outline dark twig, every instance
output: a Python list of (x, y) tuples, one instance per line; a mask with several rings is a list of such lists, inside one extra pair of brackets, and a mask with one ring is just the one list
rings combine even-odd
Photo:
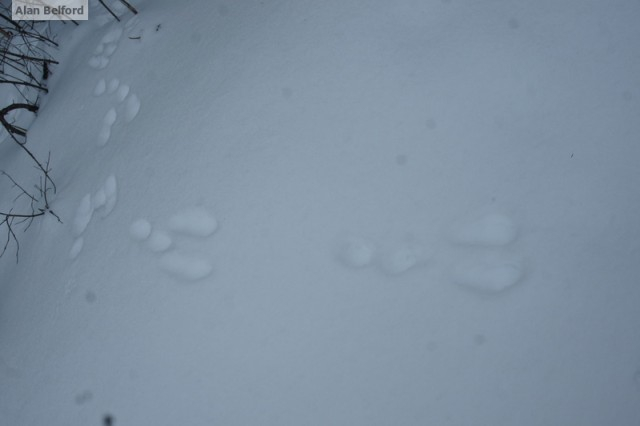
[(101, 5), (118, 21), (120, 21), (119, 17), (102, 1), (104, 0), (98, 0)]
[(120, 2), (124, 4), (133, 14), (138, 14), (137, 10), (129, 3), (125, 0), (120, 0)]

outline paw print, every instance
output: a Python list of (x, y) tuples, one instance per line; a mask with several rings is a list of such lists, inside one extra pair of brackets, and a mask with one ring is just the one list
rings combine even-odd
[(189, 238), (205, 238), (214, 234), (218, 227), (216, 219), (206, 210), (202, 208), (188, 208), (172, 216), (167, 223), (167, 230), (159, 229), (154, 229), (149, 221), (143, 218), (137, 220), (132, 223), (129, 230), (131, 238), (145, 245), (149, 251), (160, 254), (159, 267), (168, 274), (180, 280), (187, 281), (198, 281), (210, 275), (213, 270), (213, 265), (208, 259), (200, 255), (183, 253), (174, 242), (173, 234), (181, 234)]
[(466, 249), (466, 255), (453, 267), (452, 278), (455, 283), (467, 288), (486, 293), (495, 293), (503, 291), (518, 283), (524, 277), (524, 264), (522, 258), (511, 249), (511, 244), (517, 239), (518, 229), (512, 220), (506, 215), (495, 213), (490, 213), (461, 222), (455, 224), (451, 233), (451, 239), (458, 247)]

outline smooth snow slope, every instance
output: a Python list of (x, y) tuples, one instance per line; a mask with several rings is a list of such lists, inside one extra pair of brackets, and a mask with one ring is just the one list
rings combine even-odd
[[(59, 60), (44, 107), (31, 128), (29, 144), (42, 157), (50, 150), (58, 192), (53, 206), (65, 224), (47, 216), (22, 235), (20, 264), (10, 255), (0, 259), (0, 423), (10, 425), (98, 425), (108, 412), (118, 425), (632, 425), (640, 423), (640, 233), (639, 212), (640, 4), (635, 1), (366, 1), (139, 1), (139, 15), (116, 23), (94, 3), (89, 23), (61, 28)], [(32, 175), (11, 145), (3, 143), (0, 164), (25, 180)], [(3, 207), (13, 197), (2, 194)]]

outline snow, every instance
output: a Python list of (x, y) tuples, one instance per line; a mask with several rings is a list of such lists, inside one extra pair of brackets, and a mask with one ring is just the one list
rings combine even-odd
[(469, 288), (483, 292), (501, 292), (514, 285), (523, 278), (524, 268), (521, 260), (514, 256), (509, 255), (503, 256), (492, 254), (487, 254), (480, 256), (476, 256), (470, 259), (466, 259), (456, 266), (454, 273), (454, 281)]
[(109, 91), (111, 92), (115, 91), (116, 93), (116, 99), (120, 102), (124, 101), (126, 98), (128, 94), (130, 89), (128, 85), (119, 85), (119, 82), (116, 78), (115, 83), (113, 83), (111, 87), (116, 87), (113, 89)]
[(404, 273), (417, 266), (423, 264), (428, 261), (430, 256), (428, 251), (426, 248), (414, 243), (403, 243), (401, 246), (395, 247), (381, 258), (380, 263), (381, 269), (386, 273), (392, 275), (398, 275)]
[[(138, 98), (134, 93), (126, 99), (125, 107), (125, 122), (129, 123), (134, 120), (137, 115), (140, 109), (140, 102)], [(125, 87), (127, 86), (122, 86)]]
[(154, 252), (163, 252), (167, 250), (172, 246), (173, 242), (172, 238), (167, 232), (160, 230), (155, 230), (150, 233), (147, 245), (150, 250)]
[(517, 236), (517, 227), (508, 216), (500, 214), (489, 214), (468, 222), (457, 224), (453, 232), (453, 237), (455, 241), (462, 244), (483, 245), (495, 245), (497, 246), (509, 244), (515, 240)]
[(91, 194), (86, 194), (82, 199), (78, 208), (75, 215), (73, 232), (76, 237), (82, 235), (91, 220), (94, 211), (91, 204)]
[(106, 82), (104, 78), (103, 78), (98, 81), (98, 82), (95, 87), (93, 92), (95, 96), (100, 96), (105, 93), (107, 89)]
[[(120, 83), (119, 79), (116, 78), (112, 78), (109, 82), (107, 87), (106, 90), (108, 94), (111, 94), (115, 92), (119, 87)], [(128, 93), (129, 88), (126, 85), (126, 94), (125, 92), (123, 97), (122, 95), (122, 99), (120, 99), (120, 95), (118, 98), (120, 101), (124, 99)], [(102, 81), (104, 80), (99, 80)]]
[(185, 234), (198, 237), (207, 237), (213, 234), (216, 230), (218, 225), (216, 220), (206, 209), (200, 208), (192, 208), (180, 212), (172, 216), (169, 220), (169, 227), (172, 231), (185, 233)]
[(201, 259), (196, 257), (184, 255), (176, 252), (171, 252), (162, 256), (160, 262), (162, 269), (173, 275), (179, 279), (189, 281), (194, 281), (202, 279), (210, 275), (213, 269), (212, 265), (205, 259)]
[(115, 175), (111, 175), (107, 177), (107, 178), (102, 189), (105, 195), (104, 210), (102, 214), (103, 217), (107, 217), (111, 213), (115, 207), (117, 202), (117, 183)]
[(150, 235), (152, 231), (152, 227), (149, 221), (145, 219), (138, 219), (132, 223), (130, 227), (130, 236), (135, 240), (139, 241), (143, 241), (147, 239)]
[(340, 245), (337, 251), (337, 258), (343, 262), (347, 266), (357, 268), (363, 267), (368, 265), (372, 262), (376, 249), (374, 244), (363, 238), (355, 236), (348, 236)]
[(82, 250), (84, 243), (84, 238), (82, 237), (78, 237), (74, 242), (69, 252), (69, 258), (72, 260), (76, 259)]
[[(554, 1), (476, 2), (470, 0), (381, 2), (305, 1), (185, 2), (138, 0), (138, 16), (120, 7), (118, 23), (96, 2), (91, 2), (89, 22), (58, 26), (57, 61), (38, 115), (30, 126), (28, 144), (40, 159), (51, 153), (52, 176), (59, 188), (50, 205), (64, 223), (49, 214), (35, 220), (25, 233), (19, 228), (20, 262), (16, 264), (12, 244), (0, 264), (0, 423), (15, 425), (88, 425), (113, 415), (114, 424), (250, 425), (254, 424), (419, 425), (427, 424), (564, 425), (640, 424), (640, 234), (638, 185), (640, 180), (639, 2)], [(0, 167), (29, 188), (39, 183), (29, 160), (6, 138), (0, 145)], [(0, 211), (14, 204), (15, 188), (0, 179)]]

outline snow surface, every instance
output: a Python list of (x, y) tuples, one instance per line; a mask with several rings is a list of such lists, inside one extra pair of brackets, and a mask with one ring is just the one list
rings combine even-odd
[[(20, 235), (20, 263), (11, 251), (0, 260), (0, 425), (98, 425), (109, 414), (117, 425), (640, 425), (640, 167), (640, 25), (640, 3), (634, 0), (502, 1), (442, 0), (352, 1), (248, 0), (244, 2), (137, 0), (138, 16), (114, 2), (123, 22), (117, 22), (96, 2), (91, 1), (90, 20), (79, 25), (57, 25), (59, 47), (47, 97), (29, 129), (29, 147), (42, 159), (49, 151), (58, 192), (50, 205), (64, 223), (47, 214)], [(0, 144), (0, 167), (28, 186), (38, 183), (31, 163), (7, 140)], [(1, 180), (0, 209), (12, 205), (16, 193)]]
[(147, 239), (150, 235), (152, 231), (152, 227), (149, 221), (145, 219), (138, 219), (132, 223), (130, 227), (130, 234), (133, 239), (139, 241), (143, 241)]

